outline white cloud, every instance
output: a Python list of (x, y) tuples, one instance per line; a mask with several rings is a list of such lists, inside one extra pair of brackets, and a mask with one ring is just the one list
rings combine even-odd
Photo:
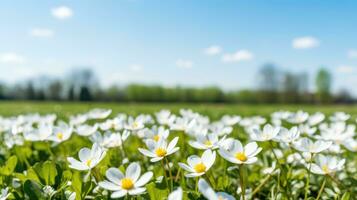
[(192, 68), (193, 64), (194, 63), (190, 60), (178, 59), (176, 62), (177, 67), (182, 68), (183, 68), (187, 69)]
[(138, 72), (143, 70), (143, 66), (138, 64), (134, 64), (129, 66), (130, 70), (134, 72)]
[(34, 37), (38, 37), (49, 38), (53, 36), (54, 35), (54, 31), (50, 29), (42, 28), (35, 28), (30, 31), (30, 35)]
[(340, 65), (342, 66), (338, 66), (336, 70), (338, 71), (336, 72), (343, 73), (351, 73), (355, 71), (356, 67), (347, 65)]
[(349, 53), (347, 53), (349, 58), (357, 58), (357, 50), (353, 49), (352, 49), (347, 52)]
[(15, 53), (10, 52), (8, 53), (4, 53), (0, 54), (0, 63), (9, 64), (20, 64), (24, 63), (25, 59), (22, 56)]
[(61, 6), (57, 7), (53, 9), (52, 10), (52, 15), (56, 18), (61, 20), (69, 18), (73, 16), (73, 12), (71, 8), (64, 6)]
[(204, 53), (207, 55), (211, 55), (209, 56), (220, 54), (222, 52), (222, 48), (220, 46), (216, 45), (213, 45), (209, 47), (205, 49), (204, 48)]
[(292, 43), (292, 47), (296, 49), (306, 49), (311, 48), (318, 47), (320, 43), (318, 39), (310, 36), (305, 36), (307, 37), (302, 37), (293, 39)]
[(254, 57), (253, 53), (247, 50), (240, 50), (234, 53), (228, 54), (224, 54), (222, 57), (222, 61), (225, 62), (229, 63), (230, 62), (235, 62), (248, 61), (253, 59)]

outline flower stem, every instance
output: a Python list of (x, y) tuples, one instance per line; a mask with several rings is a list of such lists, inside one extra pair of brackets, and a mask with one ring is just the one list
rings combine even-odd
[(267, 176), (253, 191), (252, 194), (252, 198), (256, 193), (260, 192), (259, 191), (271, 177), (274, 172), (273, 172)]
[(271, 141), (269, 141), (269, 143), (270, 147), (275, 159), (276, 159), (279, 166), (281, 166), (281, 164), (275, 152)]
[[(280, 169), (283, 170), (285, 169), (282, 167), (282, 165), (279, 160), (274, 150), (273, 145), (271, 141), (269, 141), (269, 143), (270, 147), (275, 159), (276, 159), (276, 161), (278, 164)], [(277, 179), (278, 184), (277, 187), (278, 185), (277, 189), (279, 193), (280, 190), (280, 179), (281, 171), (279, 171)]]
[(173, 178), (171, 170), (168, 159), (165, 157), (166, 164), (169, 171), (171, 186), (171, 192), (173, 189)]
[(126, 155), (124, 146), (124, 142), (120, 136), (121, 143), (120, 147), (121, 153), (123, 158), (122, 159), (126, 158)]
[(243, 167), (242, 163), (239, 167), (239, 178), (241, 190), (242, 198), (242, 200), (245, 200), (245, 192), (244, 177)]
[(199, 193), (198, 189), (198, 185), (199, 177), (196, 177), (196, 182), (195, 189), (196, 193)]
[(181, 170), (181, 168), (179, 168), (175, 178), (175, 182), (177, 182), (180, 176)]
[(319, 199), (322, 193), (326, 183), (326, 177), (325, 177), (321, 187), (319, 191), (318, 196), (317, 195), (316, 200), (320, 200)]
[(165, 167), (164, 160), (161, 160), (162, 165), (163, 169), (163, 172), (166, 183), (167, 189), (169, 189), (169, 186), (167, 177)]
[(308, 196), (309, 188), (310, 181), (311, 169), (312, 162), (314, 154), (312, 152), (311, 155), (309, 163), (308, 174), (307, 181), (306, 185), (305, 190), (304, 200), (306, 200)]

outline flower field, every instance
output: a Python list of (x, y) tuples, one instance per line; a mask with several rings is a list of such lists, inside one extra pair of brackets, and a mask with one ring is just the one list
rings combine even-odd
[(140, 105), (132, 104), (116, 106), (108, 104), (85, 105), (81, 104), (29, 104), (19, 103), (0, 103), (0, 135), (1, 139), (0, 156), (0, 199), (167, 199), (171, 200), (192, 199), (207, 199), (211, 200), (234, 199), (357, 199), (357, 171), (356, 108), (347, 106), (326, 107), (308, 106), (304, 109), (292, 106), (235, 106), (213, 105)]

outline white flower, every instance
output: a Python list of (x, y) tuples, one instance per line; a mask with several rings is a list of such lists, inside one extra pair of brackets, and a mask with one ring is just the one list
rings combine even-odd
[(155, 113), (156, 118), (158, 123), (162, 125), (168, 125), (174, 122), (174, 121), (176, 117), (174, 114), (173, 116), (169, 110), (162, 110), (159, 112)]
[(241, 119), (241, 117), (240, 116), (236, 116), (224, 115), (221, 119), (221, 123), (222, 121), (224, 125), (228, 126), (232, 126), (238, 124)]
[(143, 186), (149, 182), (153, 175), (153, 172), (145, 172), (140, 178), (141, 169), (139, 164), (134, 162), (129, 165), (126, 170), (125, 175), (117, 168), (109, 168), (106, 172), (106, 176), (107, 180), (99, 182), (99, 186), (107, 190), (113, 191), (110, 198), (120, 198), (128, 194), (131, 195), (139, 195), (145, 192), (146, 188)]
[(266, 119), (260, 116), (252, 116), (254, 117), (244, 118), (238, 123), (242, 126), (245, 127), (247, 127), (258, 126), (263, 124), (266, 123)]
[(83, 115), (79, 114), (80, 115), (71, 116), (70, 119), (70, 125), (78, 125), (82, 124), (86, 122), (88, 118), (87, 115)]
[(9, 189), (7, 186), (5, 189), (1, 189), (0, 200), (5, 200), (10, 196)]
[(99, 125), (100, 129), (104, 131), (106, 131), (112, 129), (118, 131), (123, 129), (124, 127), (124, 119), (117, 117), (113, 119), (109, 119)]
[(4, 142), (5, 144), (8, 148), (12, 148), (15, 144), (16, 145), (20, 146), (24, 144), (24, 139), (21, 135), (5, 134), (4, 135)]
[(334, 173), (334, 172), (342, 170), (345, 162), (345, 159), (339, 160), (338, 161), (336, 157), (328, 156), (318, 155), (316, 159), (316, 164), (314, 163), (312, 163), (310, 167), (310, 165), (306, 166), (312, 170), (310, 171), (316, 174), (321, 174), (321, 175)]
[(275, 171), (276, 167), (276, 163), (274, 160), (271, 167), (266, 167), (268, 168), (263, 169), (262, 173), (265, 174), (271, 174)]
[(300, 123), (299, 128), (300, 133), (310, 135), (312, 135), (316, 133), (317, 129), (316, 127), (312, 127), (307, 124), (301, 124)]
[(289, 130), (287, 129), (282, 127), (279, 132), (279, 133), (276, 137), (277, 140), (281, 142), (287, 143), (291, 143), (295, 141), (299, 138), (300, 134), (300, 132), (296, 126), (294, 126)]
[(296, 124), (300, 124), (305, 122), (309, 117), (309, 114), (306, 112), (304, 112), (300, 110), (298, 112), (294, 113), (291, 114), (287, 119), (288, 122)]
[(97, 109), (93, 109), (88, 112), (87, 115), (89, 119), (104, 119), (106, 118), (111, 114), (112, 110), (110, 109), (103, 109), (95, 108)]
[(102, 147), (107, 149), (110, 148), (122, 146), (123, 142), (127, 139), (129, 135), (129, 131), (125, 130), (124, 130), (122, 134), (118, 133), (113, 133), (109, 131), (106, 131), (103, 136), (101, 133), (97, 132), (95, 134), (91, 135), (90, 139), (93, 143), (97, 143), (98, 144)]
[(205, 180), (201, 178), (198, 183), (198, 188), (201, 193), (206, 199), (211, 200), (235, 200), (235, 198), (227, 193), (221, 192), (216, 193), (209, 185)]
[(217, 134), (219, 136), (226, 135), (230, 134), (233, 130), (233, 127), (225, 125), (224, 123), (219, 121), (220, 122), (215, 122), (210, 125), (209, 126), (209, 130), (213, 133)]
[(347, 121), (350, 117), (350, 115), (343, 112), (337, 112), (329, 118), (331, 119), (330, 120), (334, 122), (342, 122)]
[(334, 122), (336, 123), (331, 123), (330, 126), (326, 124), (321, 124), (319, 128), (320, 128), (320, 136), (317, 135), (316, 137), (317, 139), (328, 140), (334, 141), (336, 144), (340, 144), (347, 140), (348, 139), (353, 137), (355, 133), (355, 125), (346, 125), (346, 123), (344, 122)]
[(252, 129), (250, 137), (253, 139), (251, 140), (260, 141), (268, 141), (276, 137), (280, 130), (280, 127), (273, 127), (272, 125), (268, 124), (264, 126), (263, 130), (262, 130), (255, 128)]
[(144, 118), (142, 117), (138, 117), (134, 119), (133, 117), (129, 117), (127, 122), (128, 123), (124, 124), (124, 128), (131, 131), (137, 131), (144, 128), (145, 127), (144, 122)]
[(169, 194), (168, 199), (169, 200), (182, 200), (183, 196), (183, 191), (181, 187), (178, 188)]
[(326, 141), (318, 140), (315, 142), (307, 138), (302, 138), (300, 139), (294, 143), (294, 148), (298, 150), (299, 151), (313, 153), (318, 153), (327, 149), (332, 145), (332, 142), (330, 141)]
[(166, 140), (168, 138), (169, 134), (169, 130), (164, 128), (164, 127), (161, 126), (159, 127), (154, 126), (150, 129), (146, 128), (139, 131), (138, 132), (139, 137), (142, 137), (146, 139), (151, 139), (156, 141), (157, 142), (161, 139)]
[(52, 134), (48, 137), (48, 140), (55, 141), (53, 142), (59, 143), (65, 141), (69, 139), (72, 133), (72, 131), (73, 129), (63, 122), (62, 122), (57, 126), (55, 126), (54, 125)]
[(52, 133), (52, 126), (48, 124), (40, 124), (38, 128), (37, 129), (33, 129), (29, 131), (25, 131), (24, 134), (24, 136), (25, 140), (32, 141), (44, 141), (48, 139), (48, 138)]
[(202, 155), (202, 157), (200, 157), (196, 155), (189, 156), (187, 160), (188, 165), (183, 163), (179, 163), (179, 166), (185, 170), (189, 172), (189, 174), (186, 174), (186, 177), (194, 177), (201, 176), (207, 172), (211, 167), (214, 164), (216, 156), (216, 152), (213, 152), (209, 149), (208, 148)]
[(189, 141), (189, 144), (193, 147), (197, 149), (215, 149), (219, 148), (221, 143), (225, 140), (225, 136), (224, 136), (220, 139), (219, 139), (217, 134), (212, 133), (210, 134), (200, 134), (196, 135), (196, 140), (194, 141)]
[(96, 124), (93, 126), (85, 124), (83, 125), (81, 125), (76, 128), (76, 131), (78, 135), (85, 136), (89, 136), (93, 134), (97, 131), (98, 127), (98, 125)]
[(51, 195), (55, 194), (56, 191), (51, 186), (47, 185), (42, 188), (42, 189), (44, 193), (48, 196), (53, 196)]
[(67, 199), (68, 200), (75, 200), (76, 198), (76, 193), (68, 190), (66, 192), (65, 190), (65, 195)]
[(150, 139), (146, 140), (146, 144), (149, 150), (141, 148), (138, 149), (142, 154), (146, 156), (151, 157), (151, 162), (156, 162), (161, 160), (165, 157), (174, 153), (179, 150), (179, 147), (175, 147), (178, 141), (178, 137), (175, 137), (167, 146), (167, 144), (166, 140), (160, 140), (157, 142), (154, 141), (156, 140), (152, 140)]
[(312, 115), (308, 118), (308, 123), (310, 126), (314, 126), (320, 123), (325, 119), (325, 115), (322, 113), (318, 112)]
[(193, 120), (186, 118), (180, 118), (178, 117), (174, 120), (175, 121), (169, 124), (171, 130), (181, 131), (185, 131), (189, 126), (189, 125)]
[(352, 138), (348, 138), (350, 139), (345, 140), (343, 143), (344, 146), (349, 150), (353, 152), (356, 152), (357, 150), (357, 141)]
[(79, 151), (78, 155), (79, 157), (79, 161), (75, 159), (72, 157), (68, 157), (67, 159), (70, 164), (69, 167), (80, 171), (89, 170), (95, 167), (104, 157), (106, 153), (97, 143), (94, 143), (92, 147), (92, 149), (87, 148), (83, 148)]
[(225, 148), (220, 148), (219, 153), (222, 157), (230, 162), (237, 164), (251, 164), (257, 161), (257, 157), (254, 157), (263, 149), (259, 147), (258, 146), (256, 142), (254, 142), (248, 143), (244, 148), (239, 140), (230, 140), (230, 144), (225, 144)]

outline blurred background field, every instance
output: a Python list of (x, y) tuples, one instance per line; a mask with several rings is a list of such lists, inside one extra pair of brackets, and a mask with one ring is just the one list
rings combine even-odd
[(66, 118), (72, 115), (86, 112), (90, 109), (97, 108), (107, 108), (113, 110), (112, 116), (118, 113), (126, 113), (132, 115), (136, 115), (143, 113), (152, 114), (161, 110), (162, 109), (168, 109), (175, 113), (178, 113), (180, 109), (191, 109), (195, 111), (209, 116), (213, 119), (217, 119), (226, 114), (233, 114), (245, 116), (260, 115), (267, 117), (273, 112), (280, 110), (296, 111), (301, 109), (310, 113), (317, 112), (322, 112), (329, 115), (337, 111), (342, 111), (351, 114), (353, 120), (357, 117), (357, 106), (353, 105), (287, 105), (257, 104), (259, 105), (243, 104), (203, 104), (171, 103), (173, 104), (165, 103), (102, 103), (62, 102), (61, 103), (55, 102), (40, 102), (18, 101), (2, 101), (0, 104), (0, 115), (5, 116), (10, 116), (29, 113), (37, 113), (44, 114), (55, 113), (61, 118)]

